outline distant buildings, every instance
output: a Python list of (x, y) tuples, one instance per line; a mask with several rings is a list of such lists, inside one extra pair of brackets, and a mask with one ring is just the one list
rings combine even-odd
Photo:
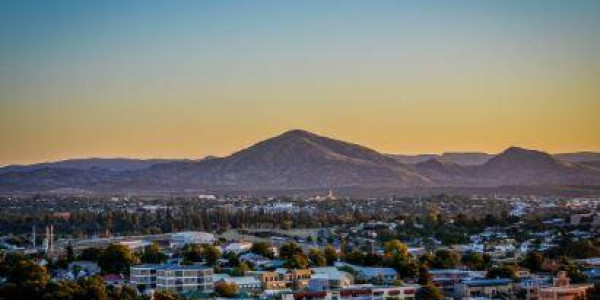
[(420, 286), (416, 285), (393, 286), (358, 285), (338, 290), (316, 291), (303, 291), (284, 293), (282, 296), (282, 300), (382, 300), (387, 299), (410, 300), (414, 300), (416, 292)]
[(210, 293), (214, 290), (213, 279), (213, 269), (208, 267), (197, 265), (156, 265), (149, 264), (145, 265), (132, 266), (130, 269), (130, 282), (140, 288), (172, 291), (177, 293), (181, 293), (195, 291)]
[(216, 240), (213, 234), (205, 232), (195, 231), (189, 231), (183, 232), (175, 233), (171, 235), (171, 247), (179, 247), (183, 246), (187, 244), (213, 244)]

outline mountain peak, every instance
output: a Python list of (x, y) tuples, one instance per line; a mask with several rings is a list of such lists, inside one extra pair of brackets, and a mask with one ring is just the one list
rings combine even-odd
[(555, 167), (562, 167), (567, 164), (553, 157), (551, 154), (541, 151), (512, 146), (508, 148), (488, 161), (486, 165), (499, 167), (512, 168), (537, 168), (544, 167), (548, 168)]
[(302, 129), (293, 129), (286, 131), (279, 136), (283, 136), (300, 137), (308, 137), (315, 136), (317, 135), (313, 133)]

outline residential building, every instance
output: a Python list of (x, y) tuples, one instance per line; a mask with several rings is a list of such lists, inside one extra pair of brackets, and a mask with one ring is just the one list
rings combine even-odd
[(414, 300), (416, 292), (419, 287), (418, 285), (396, 286), (387, 287), (367, 285), (359, 285), (337, 290), (315, 291), (306, 291), (290, 292), (282, 294), (282, 300), (382, 300), (387, 299), (410, 300)]
[(238, 287), (239, 292), (252, 294), (262, 292), (262, 282), (255, 277), (251, 276), (232, 277), (225, 274), (217, 274), (221, 277), (215, 277), (215, 281), (214, 279), (215, 284), (219, 282), (225, 282), (231, 284), (233, 284)]
[(354, 279), (352, 275), (347, 272), (341, 271), (334, 267), (319, 267), (311, 269), (314, 274), (312, 276), (309, 281), (308, 289), (313, 291), (346, 288), (350, 286), (354, 283)]
[(539, 289), (539, 300), (572, 300), (576, 298), (580, 297), (585, 300), (586, 290), (593, 285), (589, 284), (580, 284), (574, 285), (570, 284), (570, 278), (568, 278), (565, 271), (560, 271), (557, 276), (553, 281), (553, 285), (548, 287), (543, 287)]
[(190, 291), (213, 292), (213, 268), (197, 265), (144, 265), (132, 266), (130, 269), (130, 283), (139, 286), (143, 286), (148, 289), (165, 290), (181, 293)]
[(455, 297), (462, 298), (466, 297), (471, 298), (485, 297), (486, 298), (495, 298), (502, 295), (507, 296), (513, 295), (514, 291), (513, 279), (503, 278), (498, 278), (496, 279), (471, 279), (462, 281), (461, 283), (456, 285), (455, 290)]

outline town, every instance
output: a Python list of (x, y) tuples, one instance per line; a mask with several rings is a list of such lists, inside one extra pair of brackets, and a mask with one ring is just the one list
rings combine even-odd
[(399, 197), (363, 199), (339, 198), (330, 191), (313, 197), (253, 197), (202, 195), (173, 197), (157, 196), (29, 196), (0, 198), (1, 257), (0, 266), (0, 296), (9, 299), (204, 299), (209, 298), (338, 300), (351, 299), (595, 299), (600, 293), (600, 256), (600, 245), (597, 241), (600, 218), (597, 208), (600, 198), (592, 197), (486, 196), (457, 196)]

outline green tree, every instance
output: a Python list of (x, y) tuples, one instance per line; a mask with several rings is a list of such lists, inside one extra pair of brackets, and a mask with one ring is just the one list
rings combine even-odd
[(314, 265), (318, 267), (326, 266), (327, 264), (327, 260), (322, 250), (312, 248), (314, 249), (310, 249), (308, 256)]
[(167, 257), (166, 254), (161, 251), (159, 246), (157, 243), (153, 243), (145, 248), (143, 253), (140, 258), (142, 263), (159, 264), (165, 262)]
[(533, 252), (528, 252), (525, 258), (522, 263), (523, 266), (527, 268), (532, 272), (537, 272), (541, 271), (543, 264), (544, 260), (544, 256), (538, 252), (537, 252), (531, 251)]
[(332, 265), (337, 261), (338, 257), (337, 253), (334, 248), (330, 245), (326, 247), (324, 253), (327, 263), (327, 265), (331, 266)]
[(420, 263), (423, 264), (429, 268), (434, 266), (435, 256), (430, 253), (423, 253), (419, 258)]
[(228, 283), (223, 281), (218, 281), (220, 282), (215, 283), (214, 287), (215, 291), (220, 297), (231, 298), (235, 297), (235, 296), (239, 291), (238, 286), (232, 283)]
[(308, 267), (308, 260), (304, 254), (296, 254), (285, 262), (284, 265), (286, 268), (290, 268), (303, 269)]
[(270, 243), (266, 242), (256, 242), (254, 243), (253, 243), (250, 251), (253, 253), (261, 255), (268, 258), (273, 258), (274, 256), (273, 252), (272, 251), (272, 247)]
[(15, 261), (13, 266), (9, 266), (5, 284), (0, 289), (0, 298), (4, 297), (8, 299), (39, 299), (43, 296), (46, 286), (50, 280), (50, 276), (47, 272), (46, 268), (39, 265), (30, 260), (29, 259)]
[(117, 244), (111, 244), (102, 252), (98, 260), (98, 263), (103, 273), (108, 274), (124, 274), (128, 275), (129, 273), (130, 266), (139, 263), (139, 259), (135, 255), (129, 248), (123, 245)]
[(87, 248), (82, 251), (79, 260), (99, 262), (98, 261), (102, 253), (102, 250), (97, 248)]
[(490, 269), (485, 277), (490, 278), (509, 278), (514, 280), (517, 279), (517, 274), (515, 268), (511, 266), (502, 266), (498, 267), (495, 267)]
[(486, 266), (486, 264), (483, 255), (480, 254), (475, 252), (471, 252), (467, 254), (466, 254), (462, 257), (461, 262), (470, 269), (473, 270), (484, 270)]
[(104, 300), (108, 299), (108, 292), (105, 284), (101, 277), (96, 276), (89, 277), (78, 279), (77, 283), (81, 289), (81, 294), (79, 295), (79, 299), (84, 300), (84, 299), (91, 300)]
[(459, 254), (455, 252), (450, 250), (443, 249), (441, 250), (436, 251), (434, 260), (433, 265), (435, 268), (446, 269), (450, 268), (454, 268), (460, 263), (460, 259), (461, 259)]
[(182, 250), (183, 254), (184, 262), (189, 263), (201, 262), (204, 258), (204, 249), (202, 245), (198, 244), (188, 244), (184, 246)]
[(220, 251), (217, 247), (210, 245), (203, 245), (203, 251), (206, 262), (209, 266), (214, 266), (216, 265), (218, 260), (221, 256), (221, 252)]
[(66, 259), (69, 263), (70, 262), (74, 261), (75, 258), (73, 246), (69, 243), (66, 247)]
[(600, 300), (600, 283), (595, 283), (594, 285), (586, 290), (586, 296), (587, 300)]
[(408, 248), (405, 244), (400, 241), (396, 239), (392, 239), (384, 244), (384, 251), (387, 253), (393, 254), (394, 255), (399, 254), (406, 257), (408, 256)]
[(180, 300), (181, 298), (179, 295), (171, 291), (157, 290), (159, 291), (154, 292), (153, 296), (153, 300)]
[(431, 277), (429, 273), (429, 270), (426, 264), (420, 264), (418, 270), (418, 281), (417, 283), (424, 286), (427, 285), (431, 284)]
[(280, 257), (283, 259), (290, 259), (294, 256), (303, 253), (302, 249), (296, 243), (292, 242), (285, 244), (281, 246), (280, 251)]
[(415, 296), (415, 300), (441, 300), (445, 299), (439, 288), (432, 284), (427, 284), (429, 285), (422, 286), (417, 292)]
[(109, 297), (110, 299), (127, 300), (135, 300), (139, 297), (137, 297), (137, 292), (135, 288), (130, 286), (124, 286), (122, 287), (117, 287), (112, 290), (109, 291)]

